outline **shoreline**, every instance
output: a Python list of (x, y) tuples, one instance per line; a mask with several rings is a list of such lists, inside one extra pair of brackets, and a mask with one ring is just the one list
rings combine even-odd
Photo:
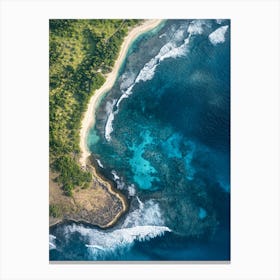
[(100, 98), (112, 88), (118, 76), (121, 67), (132, 43), (142, 34), (151, 30), (160, 25), (164, 20), (153, 19), (151, 20), (145, 20), (139, 25), (131, 29), (125, 37), (121, 46), (120, 51), (111, 72), (105, 76), (106, 80), (102, 87), (95, 91), (91, 97), (81, 123), (79, 144), (81, 153), (79, 159), (79, 163), (82, 169), (89, 171), (92, 175), (91, 187), (86, 189), (79, 188), (75, 190), (72, 197), (65, 197), (62, 190), (54, 180), (50, 172), (49, 185), (50, 183), (49, 204), (57, 206), (60, 212), (59, 216), (49, 216), (49, 228), (65, 221), (82, 222), (104, 229), (114, 226), (122, 215), (127, 212), (129, 206), (126, 196), (117, 189), (112, 181), (104, 177), (100, 174), (93, 157), (88, 148), (86, 139), (89, 129), (95, 124), (95, 111), (98, 105)]
[(153, 20), (145, 20), (144, 23), (132, 29), (125, 38), (121, 46), (120, 52), (117, 59), (115, 63), (112, 71), (107, 75), (105, 83), (99, 89), (95, 91), (89, 102), (88, 107), (86, 111), (82, 120), (80, 132), (80, 144), (81, 155), (79, 161), (81, 166), (84, 168), (87, 166), (87, 160), (91, 154), (88, 148), (86, 140), (89, 129), (94, 125), (95, 121), (95, 110), (99, 100), (101, 96), (110, 90), (113, 86), (116, 80), (121, 66), (129, 48), (132, 42), (138, 37), (142, 34), (153, 29), (159, 25), (163, 20), (159, 19)]
[[(103, 94), (107, 93), (113, 86), (118, 76), (120, 69), (130, 47), (134, 40), (144, 33), (153, 29), (159, 25), (164, 20), (158, 19), (153, 19), (151, 20), (145, 20), (142, 24), (131, 29), (121, 45), (120, 51), (112, 70), (106, 77), (106, 81), (99, 89), (95, 91), (88, 104), (87, 110), (84, 114), (81, 125), (80, 134), (80, 142), (79, 142), (81, 154), (79, 160), (81, 167), (91, 172), (93, 180), (93, 184), (101, 185), (111, 197), (117, 198), (121, 204), (121, 208), (108, 223), (102, 225), (98, 224), (92, 224), (104, 229), (109, 228), (116, 224), (119, 219), (128, 209), (128, 204), (125, 196), (112, 185), (114, 184), (99, 174), (91, 158), (91, 154), (88, 148), (86, 139), (90, 128), (95, 124), (95, 111), (98, 105), (98, 103)], [(81, 219), (79, 219), (80, 222), (88, 222)], [(75, 218), (70, 220), (75, 221)]]
[(116, 216), (109, 222), (107, 224), (102, 226), (98, 225), (99, 227), (104, 229), (109, 228), (116, 224), (116, 223), (121, 215), (125, 213), (128, 209), (128, 205), (127, 201), (125, 197), (119, 190), (115, 189), (112, 182), (102, 176), (103, 175), (98, 174), (98, 172), (95, 166), (91, 162), (90, 166), (90, 170), (93, 176), (98, 182), (102, 184), (102, 186), (105, 186), (108, 192), (112, 195), (118, 198), (122, 205), (122, 210), (118, 212)]

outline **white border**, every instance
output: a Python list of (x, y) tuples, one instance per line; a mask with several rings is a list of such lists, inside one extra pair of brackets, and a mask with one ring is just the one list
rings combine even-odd
[[(84, 1), (1, 1), (1, 175), (1, 214), (0, 279), (6, 279), (144, 279), (276, 279), (280, 278), (279, 235), (279, 119), (279, 1), (144, 1)], [(231, 186), (232, 202), (232, 264), (120, 265), (104, 265), (100, 264), (82, 265), (50, 265), (48, 261), (48, 59), (48, 18), (114, 18), (231, 18), (232, 74), (232, 182)]]

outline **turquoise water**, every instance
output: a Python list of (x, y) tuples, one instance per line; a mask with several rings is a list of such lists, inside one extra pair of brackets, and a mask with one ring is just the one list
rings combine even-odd
[(153, 190), (154, 188), (152, 183), (155, 181), (159, 180), (156, 176), (157, 172), (155, 168), (152, 166), (151, 162), (144, 158), (143, 154), (144, 155), (147, 145), (154, 143), (154, 141), (149, 132), (148, 130), (147, 132), (143, 133), (142, 132), (140, 136), (142, 140), (143, 139), (139, 145), (133, 143), (131, 147), (129, 147), (129, 150), (133, 152), (131, 159), (129, 159), (130, 169), (132, 171), (133, 175), (133, 181), (137, 184), (138, 188), (142, 189), (143, 190)]
[(109, 230), (102, 230), (80, 224), (65, 224), (52, 229), (56, 248), (50, 251), (51, 259), (92, 260), (230, 260), (230, 20), (168, 20), (157, 30), (142, 36), (132, 45), (114, 86), (101, 101), (96, 114), (96, 123), (88, 135), (88, 145), (94, 157), (99, 159), (100, 172), (114, 181), (119, 189), (127, 196), (130, 204), (130, 210), (115, 227)]

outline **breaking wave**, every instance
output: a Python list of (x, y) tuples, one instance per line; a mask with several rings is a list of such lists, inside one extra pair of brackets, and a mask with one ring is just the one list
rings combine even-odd
[[(181, 27), (175, 31), (171, 40), (162, 47), (156, 56), (150, 59), (144, 66), (140, 71), (136, 77), (133, 83), (131, 83), (131, 76), (125, 73), (123, 76), (121, 87), (123, 93), (117, 103), (118, 108), (123, 99), (128, 97), (132, 94), (132, 90), (135, 85), (141, 81), (145, 82), (146, 81), (151, 80), (154, 76), (156, 69), (160, 63), (164, 60), (168, 58), (176, 58), (187, 54), (187, 50), (186, 46), (188, 45), (189, 41), (189, 36), (184, 40), (184, 34), (185, 30)], [(129, 87), (125, 88), (125, 84), (129, 84)], [(181, 43), (183, 39), (183, 43), (179, 44)], [(129, 82), (126, 80), (129, 79)]]
[(56, 243), (55, 245), (56, 236), (55, 236), (51, 234), (49, 234), (49, 250), (57, 249), (56, 248)]
[(188, 25), (184, 24), (174, 31), (174, 33), (170, 41), (165, 44), (160, 50), (156, 56), (150, 59), (142, 68), (137, 75), (129, 73), (124, 73), (121, 77), (121, 82), (120, 87), (122, 94), (116, 103), (117, 110), (113, 112), (113, 107), (111, 108), (105, 127), (105, 139), (110, 142), (111, 138), (111, 134), (113, 130), (113, 123), (115, 115), (118, 113), (118, 109), (122, 101), (127, 98), (133, 93), (133, 89), (135, 85), (142, 81), (143, 82), (153, 79), (155, 73), (157, 68), (163, 60), (170, 58), (176, 58), (181, 57), (187, 55), (188, 49), (187, 47), (189, 43), (191, 36), (201, 34), (203, 33), (203, 27), (206, 23), (202, 20), (194, 20)]
[(112, 140), (111, 139), (111, 134), (113, 130), (113, 125), (112, 125), (114, 118), (114, 112), (111, 112), (108, 117), (105, 128), (105, 139), (108, 141)]
[(151, 199), (145, 202), (142, 202), (137, 196), (136, 198), (138, 202), (139, 206), (139, 207), (133, 211), (129, 213), (122, 225), (122, 228), (126, 228), (131, 227), (148, 225), (151, 226), (164, 226), (164, 220), (162, 217), (161, 211), (158, 203)]
[(82, 225), (73, 224), (65, 226), (64, 231), (66, 238), (70, 238), (71, 234), (78, 232), (85, 240), (85, 246), (88, 251), (90, 259), (95, 260), (101, 260), (108, 259), (108, 257), (113, 257), (117, 255), (122, 255), (131, 248), (136, 241), (140, 242), (147, 241), (156, 237), (162, 236), (167, 232), (172, 232), (169, 228), (165, 226), (162, 217), (158, 203), (152, 200), (148, 200), (147, 202), (143, 202), (137, 197), (136, 197), (139, 207), (127, 215), (125, 220), (120, 228), (106, 231), (102, 230), (89, 228)]
[(128, 187), (128, 194), (130, 197), (135, 196), (136, 192), (136, 188), (134, 184), (130, 185)]
[(203, 24), (206, 22), (202, 20), (193, 20), (190, 24), (188, 28), (188, 33), (192, 35), (199, 35), (203, 33)]
[(105, 168), (104, 167), (100, 160), (98, 159), (96, 159), (96, 160), (98, 164), (101, 168)]
[(115, 170), (111, 170), (113, 171), (111, 172), (113, 176), (114, 180), (119, 180), (120, 178)]
[(125, 184), (124, 179), (119, 176), (115, 170), (112, 170), (111, 173), (116, 184), (117, 188), (118, 189), (124, 191), (122, 190), (126, 190), (129, 197), (131, 197), (135, 196), (136, 192), (136, 188), (134, 184), (129, 185)]
[(152, 226), (138, 226), (131, 228), (119, 229), (108, 233), (104, 233), (97, 230), (88, 230), (84, 228), (74, 228), (89, 239), (89, 244), (85, 244), (88, 250), (89, 255), (92, 260), (105, 260), (108, 256), (112, 257), (116, 255), (122, 255), (129, 250), (135, 241), (144, 242), (142, 241), (147, 241), (158, 236), (162, 236), (166, 231), (170, 231), (168, 227)]
[(208, 37), (211, 43), (214, 45), (221, 43), (223, 43), (225, 40), (225, 35), (228, 28), (228, 25), (227, 25), (220, 27), (210, 34)]
[(108, 115), (107, 121), (105, 127), (105, 138), (108, 142), (109, 141), (111, 140), (111, 136), (110, 136), (113, 130), (113, 126), (112, 125), (114, 118), (115, 114), (113, 110), (115, 105), (117, 101), (115, 100), (112, 101), (114, 102), (107, 102), (106, 107), (106, 112)]

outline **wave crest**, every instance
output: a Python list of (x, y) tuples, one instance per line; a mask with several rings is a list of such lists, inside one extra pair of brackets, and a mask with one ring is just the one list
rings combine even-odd
[(106, 105), (106, 112), (108, 115), (107, 121), (105, 127), (105, 135), (104, 135), (106, 140), (109, 141), (111, 140), (111, 134), (113, 131), (113, 125), (112, 125), (114, 118), (115, 114), (113, 110), (115, 105), (117, 102), (117, 100), (115, 99), (111, 102), (107, 102)]
[[(120, 229), (104, 234), (97, 230), (92, 230), (89, 232), (85, 232), (83, 228), (82, 232), (87, 236), (89, 240), (89, 244), (84, 244), (88, 249), (91, 259), (96, 260), (100, 260), (108, 258), (108, 256), (112, 258), (115, 255), (122, 255), (129, 250), (133, 244), (137, 241), (141, 242), (148, 241), (153, 238), (164, 235), (165, 232), (170, 232), (169, 228), (161, 226), (135, 226), (137, 227)], [(81, 230), (76, 228), (77, 231)]]
[(97, 163), (98, 163), (99, 167), (104, 168), (103, 164), (102, 163), (99, 159), (96, 159)]
[(167, 232), (172, 232), (169, 228), (165, 226), (162, 217), (158, 203), (152, 200), (148, 200), (147, 202), (142, 202), (137, 196), (138, 208), (128, 214), (121, 228), (106, 231), (102, 230), (89, 228), (82, 225), (73, 224), (64, 227), (64, 233), (65, 237), (70, 239), (70, 235), (77, 232), (85, 238), (85, 245), (88, 249), (90, 259), (97, 260), (112, 258), (117, 254), (123, 256), (126, 251), (137, 241), (139, 242), (148, 241), (153, 238), (162, 236)]
[(56, 243), (55, 245), (56, 236), (55, 236), (51, 234), (49, 234), (49, 250), (57, 249), (56, 248)]
[[(120, 87), (122, 94), (116, 103), (117, 110), (118, 109), (122, 101), (132, 95), (134, 86), (140, 82), (145, 82), (153, 79), (157, 68), (161, 62), (168, 58), (177, 58), (183, 56), (187, 54), (187, 46), (189, 43), (189, 38), (192, 34), (196, 34), (193, 28), (188, 37), (184, 39), (186, 31), (188, 31), (186, 25), (182, 25), (173, 33), (172, 39), (163, 46), (162, 46), (157, 55), (149, 60), (143, 67), (136, 76), (135, 73), (125, 73), (121, 76), (121, 80)], [(107, 121), (105, 127), (105, 139), (110, 142), (111, 138), (111, 134), (113, 130), (113, 124), (114, 118), (118, 111), (113, 112), (113, 107), (111, 107)], [(196, 23), (197, 26), (202, 23)]]
[(208, 37), (210, 41), (213, 45), (218, 45), (216, 44), (223, 43), (225, 40), (225, 35), (227, 30), (229, 26), (227, 25), (220, 27), (210, 34)]

